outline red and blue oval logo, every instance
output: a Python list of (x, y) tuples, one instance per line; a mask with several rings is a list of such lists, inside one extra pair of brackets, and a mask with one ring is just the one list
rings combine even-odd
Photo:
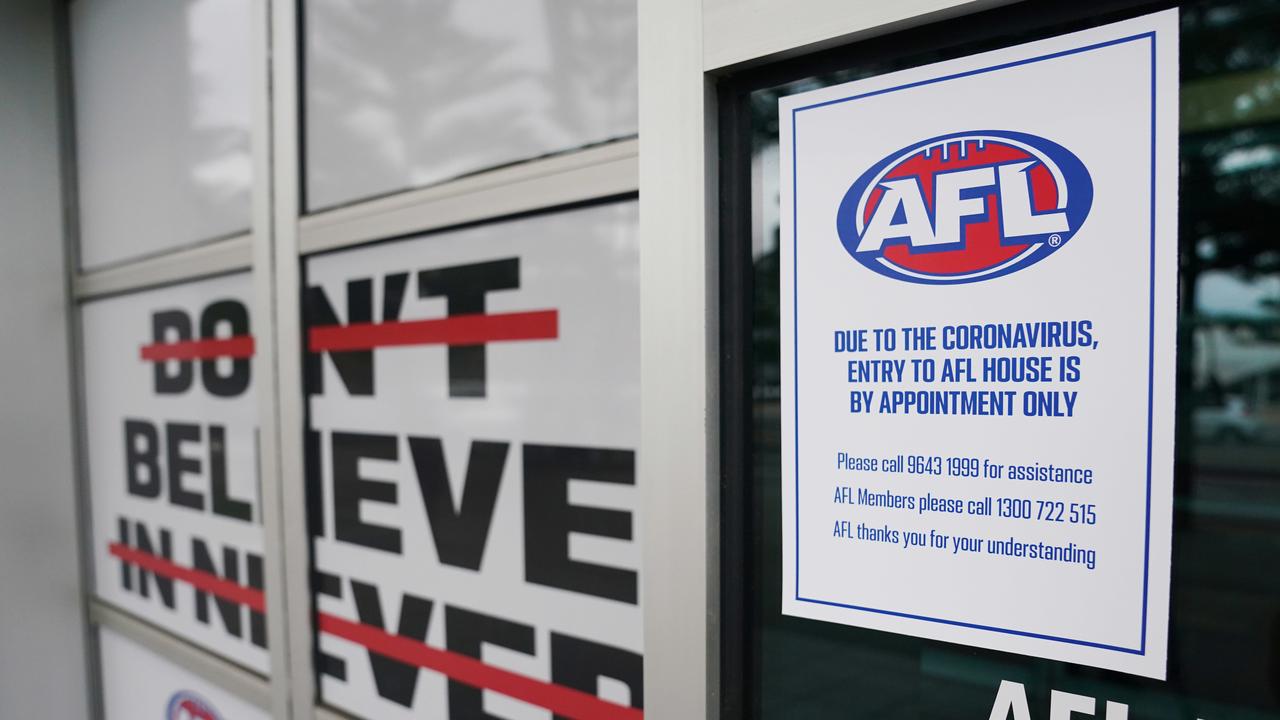
[(209, 702), (193, 692), (184, 690), (176, 693), (169, 699), (166, 715), (166, 720), (221, 720), (221, 717)]
[(842, 244), (854, 259), (877, 273), (900, 280), (926, 284), (960, 284), (992, 279), (1029, 267), (1061, 249), (1076, 234), (1088, 215), (1093, 199), (1093, 182), (1084, 164), (1069, 150), (1044, 138), (1026, 133), (986, 130), (956, 133), (930, 138), (894, 152), (865, 171), (847, 191), (837, 211), (837, 229)]

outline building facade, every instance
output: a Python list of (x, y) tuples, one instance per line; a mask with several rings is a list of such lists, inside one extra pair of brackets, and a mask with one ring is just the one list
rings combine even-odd
[(1280, 211), (1280, 6), (1261, 0), (1161, 3), (739, 1), (139, 0), (16, 1), (0, 9), (2, 259), (8, 356), (0, 446), (8, 473), (0, 507), (0, 715), (17, 717), (316, 718), (1276, 718), (1280, 709), (1280, 249), (1271, 221)]

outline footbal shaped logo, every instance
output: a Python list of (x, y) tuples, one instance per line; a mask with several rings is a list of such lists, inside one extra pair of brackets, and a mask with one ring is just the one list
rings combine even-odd
[(924, 140), (893, 153), (864, 172), (847, 191), (837, 211), (837, 229), (841, 242), (853, 258), (871, 270), (891, 278), (925, 284), (958, 284), (987, 280), (1015, 272), (1043, 260), (1066, 245), (1086, 220), (1093, 198), (1092, 180), (1084, 164), (1069, 150), (1045, 138), (1018, 132), (986, 130), (948, 134)]
[(208, 701), (193, 692), (184, 690), (176, 693), (169, 699), (165, 720), (222, 720), (222, 718)]

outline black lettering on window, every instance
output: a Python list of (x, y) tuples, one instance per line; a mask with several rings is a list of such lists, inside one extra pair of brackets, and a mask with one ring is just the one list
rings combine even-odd
[[(480, 659), (483, 644), (493, 644), (530, 655), (535, 653), (534, 627), (515, 622), (446, 605), (445, 612), (447, 650)], [(481, 689), (459, 682), (451, 680), (448, 685), (448, 705), (450, 720), (502, 720), (483, 711), (483, 693)]]
[(633, 604), (637, 603), (637, 575), (636, 571), (573, 560), (569, 554), (569, 534), (575, 532), (627, 540), (633, 538), (632, 515), (627, 511), (571, 505), (568, 496), (569, 481), (574, 479), (630, 485), (635, 485), (634, 453), (628, 450), (532, 445), (524, 445), (523, 450), (524, 499), (526, 579), (530, 582)]
[[(519, 258), (507, 258), (501, 260), (420, 271), (418, 275), (418, 293), (420, 298), (445, 296), (447, 316), (484, 314), (486, 310), (486, 293), (493, 291), (517, 289), (519, 285)], [(486, 397), (486, 355), (485, 344), (474, 345), (450, 345), (447, 352), (449, 391), (450, 397)]]
[(367, 479), (359, 475), (359, 461), (363, 458), (394, 460), (398, 458), (397, 438), (392, 435), (377, 435), (356, 433), (334, 432), (331, 436), (335, 536), (337, 540), (397, 554), (401, 553), (401, 531), (395, 528), (364, 522), (360, 512), (363, 501), (397, 504), (397, 485), (388, 481)]
[(508, 443), (477, 441), (472, 443), (460, 502), (456, 512), (441, 441), (437, 438), (409, 437), (409, 444), (438, 556), (442, 563), (478, 571), (481, 565), (508, 450)]

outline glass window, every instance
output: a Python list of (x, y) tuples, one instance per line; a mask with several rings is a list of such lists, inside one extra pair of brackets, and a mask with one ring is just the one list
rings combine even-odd
[(727, 181), (727, 288), (750, 300), (735, 313), (732, 298), (725, 318), (743, 326), (726, 332), (747, 347), (749, 360), (739, 373), (725, 372), (749, 395), (739, 433), (728, 441), (727, 467), (741, 470), (729, 476), (724, 566), (726, 701), (749, 717), (986, 718), (1002, 679), (1026, 684), (1033, 718), (1046, 717), (1051, 690), (1074, 692), (1104, 700), (1127, 703), (1130, 718), (1280, 718), (1280, 546), (1280, 243), (1274, 233), (1280, 202), (1280, 5), (1262, 0), (1217, 0), (1181, 5), (1180, 327), (1169, 675), (1165, 683), (1086, 667), (781, 616), (780, 610), (778, 148), (777, 100), (780, 96), (1087, 27), (1140, 12), (1115, 12), (1113, 2), (1085, 22), (1086, 8), (1029, 3), (865, 43), (739, 78), (724, 94), (733, 102), (724, 155), (750, 157), (752, 165)]
[(102, 672), (102, 716), (108, 720), (132, 720), (149, 717), (188, 718), (234, 718), (238, 720), (269, 720), (269, 713), (221, 687), (154, 652), (133, 640), (106, 627), (98, 629)]
[(363, 718), (453, 717), (622, 717), (643, 706), (639, 507), (635, 468), (639, 433), (639, 279), (636, 202), (626, 201), (557, 211), (317, 254), (306, 258), (308, 467), (320, 698), (323, 703)]
[(251, 14), (255, 5), (249, 0), (188, 0), (181, 2), (145, 0), (77, 0), (70, 5), (73, 65), (81, 268), (92, 269), (247, 231), (250, 224), (251, 153)]
[(311, 211), (425, 185), (485, 169), (635, 134), (638, 122), (636, 9), (634, 0), (444, 1), (395, 0), (372, 3), (352, 0), (309, 0), (305, 6), (305, 206)]
[(92, 517), (93, 589), (96, 597), (190, 642), (265, 675), (269, 668), (265, 599), (263, 509), (259, 482), (258, 407), (253, 378), (252, 273), (242, 272), (93, 300), (82, 305), (85, 462)]

